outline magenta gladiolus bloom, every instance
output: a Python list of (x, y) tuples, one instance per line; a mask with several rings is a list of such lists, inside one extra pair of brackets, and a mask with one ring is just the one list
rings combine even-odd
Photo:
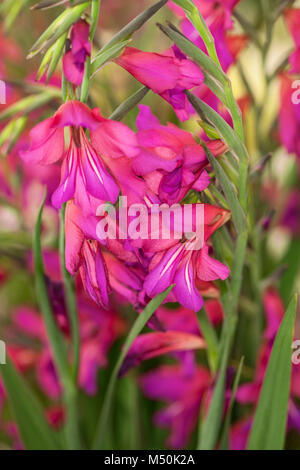
[[(137, 137), (141, 150), (138, 156), (132, 160), (132, 167), (135, 173), (139, 176), (143, 176), (149, 187), (158, 197), (160, 201), (170, 204), (176, 203), (181, 201), (191, 189), (202, 191), (206, 189), (211, 181), (205, 168), (208, 164), (208, 161), (201, 145), (197, 144), (193, 137), (189, 132), (185, 131), (170, 123), (166, 126), (161, 125), (157, 118), (152, 115), (150, 108), (143, 105), (139, 105), (140, 111), (137, 121), (138, 132)], [(225, 152), (228, 147), (220, 141), (212, 141), (207, 144), (210, 150), (216, 157)]]
[(204, 76), (200, 68), (195, 64), (186, 58), (182, 59), (175, 56), (172, 50), (164, 54), (160, 54), (141, 51), (135, 48), (127, 47), (121, 56), (115, 60), (116, 62), (134, 76), (139, 81), (150, 88), (172, 105), (179, 119), (183, 121), (189, 118), (188, 110), (189, 104), (183, 90), (188, 90), (203, 83)]
[(210, 257), (207, 241), (210, 236), (230, 218), (230, 212), (211, 205), (204, 204), (204, 246), (199, 250), (193, 248), (194, 240), (166, 240), (159, 240), (159, 243), (150, 241), (146, 241), (145, 251), (154, 253), (149, 268), (149, 273), (145, 279), (144, 288), (147, 294), (152, 297), (162, 292), (169, 286), (173, 284), (175, 285), (172, 291), (172, 297), (183, 306), (194, 311), (199, 311), (203, 305), (203, 299), (197, 287), (198, 282), (208, 282), (220, 279), (225, 280), (230, 274), (228, 267), (216, 260)]
[(100, 243), (96, 239), (96, 235), (93, 231), (93, 223), (84, 218), (78, 208), (71, 202), (67, 204), (65, 220), (66, 246), (65, 256), (66, 258), (66, 267), (73, 276), (79, 271), (85, 289), (93, 300), (104, 308), (108, 308), (108, 295), (110, 288), (108, 280), (107, 271), (101, 251)]
[(281, 106), (279, 116), (279, 133), (281, 142), (289, 153), (295, 153), (300, 158), (300, 105), (293, 101), (293, 93), (295, 93), (295, 89), (293, 87), (293, 79), (291, 76), (282, 73), (280, 77), (281, 81)]
[(300, 8), (296, 9), (289, 9), (285, 11), (285, 18), (287, 26), (293, 38), (295, 45), (295, 51), (291, 55), (289, 59), (290, 65), (291, 66), (290, 73), (295, 74), (300, 73), (300, 34), (299, 30), (300, 18)]
[(144, 360), (156, 357), (163, 354), (181, 351), (190, 351), (200, 349), (205, 347), (205, 343), (203, 339), (196, 335), (177, 331), (170, 331), (166, 332), (158, 332), (139, 335), (134, 341), (126, 357), (119, 375), (126, 374), (127, 370), (140, 364)]
[(70, 49), (65, 55), (63, 59), (63, 70), (66, 77), (68, 81), (77, 86), (81, 84), (83, 79), (85, 62), (87, 57), (91, 56), (91, 44), (89, 40), (89, 26), (87, 22), (83, 20), (79, 20), (72, 28), (71, 33), (71, 44)]
[[(51, 164), (63, 159), (61, 183), (52, 196), (52, 204), (59, 209), (63, 203), (73, 198), (78, 206), (86, 213), (95, 213), (95, 209), (98, 205), (100, 200), (116, 202), (119, 192), (119, 187), (104, 165), (101, 157), (102, 153), (116, 159), (124, 155), (131, 157), (136, 156), (138, 152), (136, 138), (133, 132), (122, 123), (104, 119), (97, 110), (91, 110), (85, 105), (76, 101), (70, 101), (60, 107), (53, 117), (46, 120), (37, 125), (30, 133), (31, 139), (31, 146), (29, 150), (21, 153), (22, 158), (28, 163)], [(101, 153), (96, 151), (89, 141), (85, 132), (85, 128), (89, 129), (92, 135), (96, 135), (101, 144), (97, 147)], [(64, 127), (70, 128), (70, 143), (67, 152), (65, 152), (64, 141)]]

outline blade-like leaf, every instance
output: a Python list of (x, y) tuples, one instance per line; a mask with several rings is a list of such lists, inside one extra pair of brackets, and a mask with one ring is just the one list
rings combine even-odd
[(197, 314), (197, 316), (201, 331), (206, 343), (207, 348), (208, 360), (212, 373), (215, 374), (217, 366), (219, 348), (218, 345), (218, 339), (215, 331), (210, 321), (204, 308)]
[(194, 44), (172, 25), (167, 26), (158, 24), (158, 26), (183, 52), (200, 66), (205, 78), (205, 83), (218, 98), (226, 105), (226, 99), (222, 83), (226, 82), (227, 78), (223, 71), (216, 64), (212, 59)]
[(208, 413), (203, 423), (202, 423), (199, 435), (198, 450), (213, 450), (216, 444), (219, 435), (222, 418), (224, 407), (224, 399), (226, 376), (228, 354), (223, 354), (221, 361), (221, 364), (217, 381), (215, 386)]
[(91, 0), (66, 10), (54, 21), (40, 37), (32, 47), (29, 54), (28, 53), (28, 58), (32, 58), (42, 50), (46, 50), (56, 42), (63, 34), (67, 32), (72, 25), (79, 19), (86, 9), (90, 6)]
[(123, 50), (130, 41), (130, 39), (113, 45), (111, 47), (99, 52), (93, 59), (90, 66), (90, 74), (91, 76), (95, 74), (104, 64), (110, 60), (115, 58), (119, 55), (120, 55)]
[(280, 279), (280, 293), (286, 304), (291, 296), (299, 271), (300, 259), (300, 242), (299, 238), (296, 238), (291, 241), (287, 251), (283, 257), (280, 263), (283, 266), (288, 266), (288, 268), (283, 274)]
[(208, 105), (201, 100), (192, 93), (186, 90), (186, 95), (193, 106), (198, 113), (201, 118), (204, 115), (209, 122), (217, 131), (226, 144), (231, 148), (235, 155), (239, 159), (248, 160), (247, 152), (244, 145), (237, 135), (228, 123), (215, 111)]
[(26, 450), (59, 450), (61, 447), (58, 436), (54, 432), (49, 425), (46, 420), (43, 408), (39, 401), (23, 378), (15, 368), (9, 358), (6, 364), (0, 367), (1, 376), (6, 390), (21, 437), (22, 441)]
[(57, 65), (60, 59), (63, 54), (65, 44), (67, 37), (67, 33), (65, 33), (58, 39), (52, 47), (53, 49), (51, 60), (47, 73), (47, 81), (48, 83), (50, 79), (55, 71)]
[(64, 397), (67, 410), (67, 416), (65, 428), (66, 437), (69, 448), (73, 450), (80, 449), (80, 442), (76, 402), (76, 390), (75, 385), (72, 380), (71, 374), (69, 368), (66, 343), (60, 329), (58, 328), (49, 298), (45, 280), (41, 241), (41, 226), (44, 204), (43, 200), (39, 213), (35, 229), (33, 247), (34, 257), (35, 277), (37, 297), (44, 320), (56, 367), (60, 379), (63, 386)]
[(145, 86), (144, 86), (126, 100), (119, 106), (115, 109), (113, 113), (111, 114), (110, 119), (119, 121), (123, 119), (123, 117), (139, 103), (145, 97), (149, 90), (150, 89)]
[(56, 98), (61, 98), (60, 91), (58, 88), (57, 90), (52, 92), (50, 91), (44, 92), (37, 95), (31, 95), (25, 98), (24, 98), (10, 106), (0, 113), (0, 122), (15, 116), (15, 115), (19, 113), (23, 116), (43, 106), (48, 103), (52, 100)]
[(166, 290), (151, 300), (141, 314), (137, 318), (132, 327), (127, 337), (118, 360), (113, 370), (104, 399), (95, 437), (93, 448), (98, 450), (103, 444), (107, 425), (111, 409), (115, 385), (123, 362), (134, 340), (141, 332), (153, 314), (166, 298), (173, 288), (173, 285)]
[(229, 433), (231, 421), (231, 419), (233, 407), (235, 400), (237, 391), (240, 381), (242, 371), (244, 363), (244, 357), (242, 357), (239, 364), (238, 369), (236, 373), (231, 394), (229, 405), (224, 424), (220, 443), (220, 450), (227, 450), (229, 447)]
[(272, 350), (255, 414), (248, 445), (248, 450), (282, 450), (284, 447), (287, 419), (291, 377), (291, 365), (292, 345), (297, 303), (296, 294), (289, 304), (287, 310), (279, 328)]
[(247, 230), (247, 222), (246, 217), (242, 209), (237, 197), (230, 180), (217, 160), (205, 145), (204, 143), (203, 145), (207, 158), (220, 182), (228, 203), (230, 209), (232, 214), (232, 219), (236, 228), (238, 233), (241, 233)]
[(101, 4), (101, 0), (92, 0), (91, 11), (91, 20), (90, 39), (92, 42), (95, 35), (97, 29), (100, 11)]

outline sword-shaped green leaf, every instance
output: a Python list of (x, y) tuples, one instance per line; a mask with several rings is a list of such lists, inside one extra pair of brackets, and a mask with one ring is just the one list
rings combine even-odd
[(248, 445), (248, 450), (281, 450), (284, 448), (291, 378), (292, 354), (292, 345), (297, 303), (297, 296), (295, 295), (290, 302), (277, 334), (272, 350), (255, 414)]

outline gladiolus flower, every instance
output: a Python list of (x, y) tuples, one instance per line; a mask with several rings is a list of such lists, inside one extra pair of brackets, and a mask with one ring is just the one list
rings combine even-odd
[(87, 22), (83, 20), (79, 20), (72, 28), (71, 33), (71, 43), (70, 50), (64, 55), (63, 62), (63, 70), (66, 77), (68, 81), (77, 86), (81, 84), (83, 79), (85, 63), (87, 57), (90, 57), (91, 53), (91, 44), (89, 40), (89, 26)]
[[(151, 110), (147, 106), (139, 105), (140, 111), (137, 121), (138, 132), (137, 137), (141, 150), (138, 156), (132, 160), (132, 167), (135, 173), (139, 176), (143, 176), (149, 187), (158, 197), (161, 202), (171, 205), (181, 201), (191, 189), (202, 191), (208, 187), (210, 181), (209, 176), (205, 169), (208, 165), (208, 161), (204, 151), (201, 145), (197, 144), (192, 135), (188, 132), (180, 129), (176, 126), (170, 123), (166, 126), (161, 125), (157, 119), (151, 114)], [(226, 151), (227, 147), (220, 141), (212, 141), (207, 144), (211, 152), (217, 157)]]
[[(195, 239), (187, 240), (173, 240), (173, 243), (168, 240), (159, 240), (160, 243), (152, 243), (152, 249), (155, 253), (152, 259), (149, 267), (149, 271), (144, 284), (144, 288), (147, 294), (152, 297), (162, 292), (170, 285), (175, 284), (171, 294), (181, 305), (195, 311), (199, 311), (203, 305), (203, 299), (197, 287), (197, 282), (208, 282), (220, 279), (225, 280), (229, 275), (229, 271), (228, 267), (209, 256), (209, 248), (207, 244), (208, 239), (214, 231), (225, 223), (230, 218), (230, 213), (217, 207), (204, 204), (204, 246), (200, 249), (195, 249), (197, 242)], [(151, 252), (151, 241), (147, 241), (144, 249), (148, 252)], [(192, 210), (197, 210), (194, 205)]]
[(299, 92), (293, 88), (293, 78), (286, 74), (281, 74), (280, 78), (281, 82), (281, 106), (279, 114), (279, 133), (281, 142), (289, 153), (295, 153), (300, 158), (300, 136), (299, 132), (300, 126), (300, 107), (298, 103), (298, 97), (293, 95), (296, 94), (299, 96)]
[(189, 118), (187, 110), (189, 106), (188, 100), (183, 90), (190, 89), (203, 83), (204, 76), (200, 68), (188, 59), (182, 59), (175, 57), (172, 51), (162, 54), (144, 52), (127, 46), (122, 55), (115, 60), (117, 64), (124, 68), (142, 83), (150, 88), (172, 105), (179, 119), (183, 121)]
[[(107, 273), (107, 269), (102, 255), (100, 243), (96, 239), (96, 235), (92, 230), (96, 230), (96, 226), (91, 223), (83, 217), (81, 213), (74, 203), (69, 202), (66, 209), (65, 222), (66, 246), (65, 256), (66, 258), (66, 267), (73, 276), (79, 271), (85, 289), (92, 299), (104, 308), (108, 308), (108, 296), (110, 289)], [(92, 238), (87, 238), (90, 234)]]
[[(52, 204), (59, 209), (63, 203), (73, 198), (78, 206), (86, 213), (95, 213), (96, 208), (102, 200), (115, 203), (118, 197), (119, 191), (118, 185), (105, 167), (101, 157), (102, 153), (116, 159), (125, 155), (129, 157), (136, 156), (138, 152), (137, 143), (134, 133), (122, 123), (104, 119), (97, 110), (91, 110), (85, 105), (76, 101), (70, 101), (60, 107), (53, 117), (46, 120), (37, 125), (30, 133), (31, 141), (31, 146), (28, 151), (20, 152), (23, 159), (28, 163), (39, 163), (45, 165), (52, 164), (63, 158), (61, 183), (52, 196)], [(83, 128), (86, 128), (102, 142), (97, 146), (101, 153), (97, 152), (89, 141)], [(64, 127), (68, 127), (70, 131), (70, 143), (67, 153), (64, 147)]]
[(129, 368), (137, 366), (144, 360), (156, 357), (160, 355), (173, 352), (194, 350), (204, 348), (205, 344), (204, 340), (194, 334), (190, 334), (177, 331), (171, 331), (167, 332), (160, 332), (143, 334), (138, 336), (133, 343), (124, 361), (120, 374), (121, 375), (125, 374)]

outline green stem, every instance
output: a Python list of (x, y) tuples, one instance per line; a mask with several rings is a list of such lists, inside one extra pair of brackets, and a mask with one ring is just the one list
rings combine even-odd
[(201, 331), (206, 342), (207, 348), (208, 360), (210, 367), (212, 373), (215, 374), (217, 369), (218, 356), (219, 348), (218, 343), (218, 339), (215, 331), (210, 321), (204, 308), (199, 311), (197, 315)]
[(41, 238), (41, 225), (44, 203), (43, 201), (39, 214), (35, 230), (33, 243), (34, 251), (35, 275), (37, 297), (43, 316), (53, 355), (54, 360), (63, 388), (63, 394), (67, 412), (65, 430), (66, 441), (69, 449), (80, 449), (80, 440), (76, 401), (77, 391), (71, 376), (68, 361), (67, 349), (65, 339), (57, 325), (48, 294), (47, 288), (45, 282), (44, 267), (42, 255)]
[(59, 248), (60, 254), (61, 268), (64, 284), (64, 288), (67, 307), (68, 314), (71, 327), (72, 343), (73, 349), (74, 371), (74, 381), (75, 385), (77, 384), (78, 372), (79, 368), (80, 356), (80, 335), (79, 326), (78, 311), (77, 306), (76, 297), (73, 280), (66, 268), (65, 263), (65, 204), (60, 213), (60, 231)]
[(135, 321), (127, 337), (119, 357), (113, 369), (105, 395), (98, 423), (95, 437), (93, 445), (93, 449), (99, 449), (103, 445), (106, 433), (109, 418), (111, 411), (116, 382), (123, 362), (135, 338), (140, 334), (144, 327), (150, 319), (154, 312), (166, 298), (173, 288), (174, 284), (166, 290), (152, 299)]

